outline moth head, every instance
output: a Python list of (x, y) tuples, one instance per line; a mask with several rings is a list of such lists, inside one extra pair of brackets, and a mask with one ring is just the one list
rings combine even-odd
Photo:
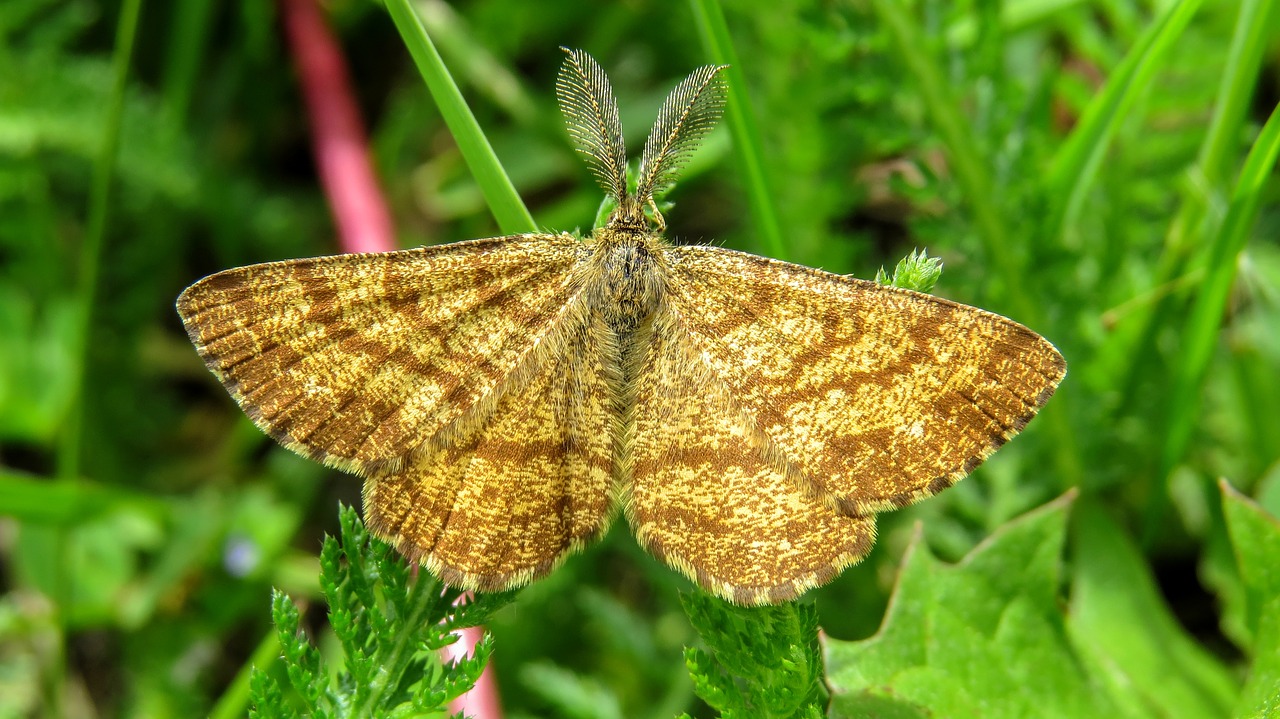
[[(727, 93), (721, 72), (728, 66), (706, 65), (697, 69), (668, 94), (647, 139), (633, 190), (628, 190), (626, 149), (616, 99), (607, 76), (596, 61), (584, 51), (563, 48), (567, 55), (557, 80), (557, 95), (569, 134), (605, 193), (617, 203), (607, 223), (610, 228), (647, 230), (651, 224), (661, 231), (665, 224), (653, 198), (673, 186), (680, 170), (723, 113)], [(652, 217), (645, 217), (645, 207), (650, 209)]]

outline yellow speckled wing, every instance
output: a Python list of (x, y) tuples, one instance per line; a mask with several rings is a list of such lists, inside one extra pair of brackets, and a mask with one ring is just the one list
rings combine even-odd
[(683, 328), (680, 316), (664, 311), (659, 314), (648, 355), (637, 381), (632, 479), (623, 496), (625, 511), (641, 546), (712, 593), (741, 604), (754, 605), (792, 600), (808, 589), (828, 582), (871, 550), (875, 532), (874, 517), (851, 517), (838, 513), (786, 474), (786, 469), (764, 459), (767, 453), (753, 434), (750, 418), (703, 359), (706, 348)]
[(713, 371), (776, 450), (775, 460), (791, 468), (800, 480), (848, 515), (863, 515), (912, 502), (954, 484), (1027, 423), (1049, 397), (1066, 372), (1063, 358), (1048, 341), (1011, 320), (955, 302), (719, 248), (688, 246), (667, 250), (674, 279), (668, 300), (683, 316)]
[(255, 423), (291, 450), (347, 470), (365, 474), (381, 464), (399, 464), (408, 453), (475, 404), (496, 391), (535, 344), (555, 326), (579, 286), (572, 269), (590, 252), (569, 235), (525, 235), (479, 240), (383, 254), (347, 255), (269, 263), (224, 271), (201, 280), (184, 291), (176, 304), (191, 338), (204, 360)]
[(469, 412), (431, 441), (401, 469), (375, 472), (364, 484), (365, 519), (373, 532), (453, 586), (480, 591), (498, 591), (520, 586), (551, 571), (564, 558), (605, 531), (612, 513), (612, 434), (608, 432), (612, 409), (600, 355), (586, 329), (585, 313), (571, 307), (569, 318), (530, 359), (530, 367), (517, 373), (523, 379), (489, 407)]

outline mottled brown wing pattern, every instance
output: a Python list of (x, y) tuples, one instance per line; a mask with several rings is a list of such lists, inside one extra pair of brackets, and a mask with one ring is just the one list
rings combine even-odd
[(946, 300), (720, 248), (688, 246), (666, 250), (674, 279), (668, 301), (682, 316), (704, 359), (768, 440), (767, 455), (791, 468), (800, 480), (846, 514), (863, 515), (908, 504), (953, 484), (1025, 425), (1050, 396), (1066, 371), (1062, 357), (1050, 343), (1012, 320)]
[(842, 516), (768, 460), (753, 436), (750, 418), (706, 361), (702, 343), (686, 331), (679, 316), (660, 309), (648, 355), (637, 380), (632, 479), (623, 496), (625, 512), (641, 545), (709, 591), (734, 602), (752, 605), (792, 600), (808, 589), (826, 583), (870, 551), (875, 536), (875, 518)]
[(586, 314), (573, 307), (567, 318), (517, 373), (520, 382), (482, 411), (468, 413), (434, 439), (401, 469), (376, 472), (366, 480), (364, 492), (366, 520), (373, 532), (453, 586), (480, 591), (498, 591), (520, 586), (551, 571), (562, 559), (606, 531), (612, 511), (612, 436), (604, 430), (611, 417), (605, 370), (587, 327)]
[(409, 452), (498, 388), (533, 346), (555, 326), (581, 284), (573, 271), (589, 250), (569, 235), (539, 235), (494, 238), (376, 255), (346, 255), (254, 265), (213, 274), (188, 288), (178, 300), (178, 310), (200, 355), (256, 424), (290, 449), (333, 466), (364, 474), (383, 465), (399, 465)]

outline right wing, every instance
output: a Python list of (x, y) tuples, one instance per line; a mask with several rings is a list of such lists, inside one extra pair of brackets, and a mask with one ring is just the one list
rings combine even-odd
[(336, 256), (268, 263), (224, 271), (202, 279), (184, 291), (176, 303), (191, 339), (206, 363), (252, 420), (287, 448), (330, 465), (361, 474), (402, 463), (407, 454), (483, 399), (499, 393), (533, 348), (558, 325), (580, 287), (574, 269), (590, 251), (570, 235), (533, 234), (485, 239), (389, 253)]

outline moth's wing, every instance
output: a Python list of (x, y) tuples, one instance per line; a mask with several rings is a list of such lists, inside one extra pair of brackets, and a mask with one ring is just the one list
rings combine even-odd
[(529, 375), (490, 405), (469, 412), (435, 438), (403, 468), (376, 472), (365, 481), (364, 500), (366, 521), (373, 532), (453, 586), (480, 591), (497, 591), (515, 588), (546, 574), (568, 555), (604, 532), (611, 518), (612, 498), (612, 412), (604, 369), (581, 312), (576, 312), (539, 347)]
[(942, 299), (720, 248), (688, 246), (667, 250), (673, 276), (670, 301), (687, 319), (689, 331), (705, 349), (707, 361), (779, 453), (804, 481), (844, 513), (860, 515), (908, 504), (954, 484), (1027, 424), (1051, 395), (1065, 373), (1065, 360), (1047, 340), (1007, 318)]
[(577, 288), (573, 269), (588, 250), (568, 235), (526, 235), (495, 238), (381, 254), (346, 255), (270, 263), (229, 270), (206, 277), (185, 290), (176, 303), (191, 339), (207, 364), (255, 423), (289, 449), (348, 471), (367, 473), (379, 465), (401, 463), (409, 452), (483, 398), (494, 393), (563, 314)]
[(875, 517), (850, 517), (837, 512), (788, 475), (786, 468), (768, 460), (751, 427), (751, 418), (704, 359), (707, 348), (686, 330), (678, 315), (661, 312), (647, 356), (637, 379), (631, 482), (624, 488), (623, 507), (641, 545), (708, 591), (739, 604), (756, 605), (792, 600), (808, 589), (828, 582), (871, 550), (875, 533)]

